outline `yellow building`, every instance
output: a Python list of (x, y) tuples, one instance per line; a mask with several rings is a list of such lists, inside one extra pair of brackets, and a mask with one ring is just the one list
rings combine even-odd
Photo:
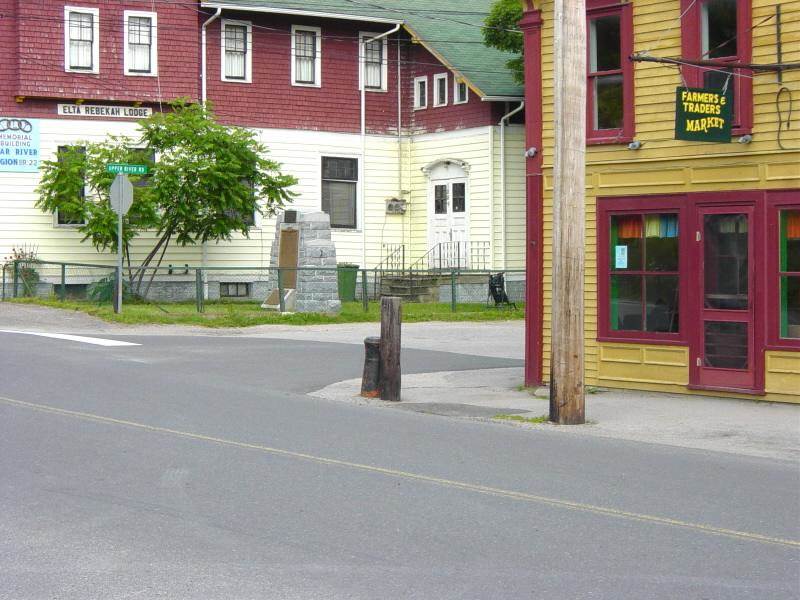
[[(639, 0), (632, 2), (587, 0), (587, 97), (585, 349), (587, 385), (800, 402), (800, 109), (800, 0)], [(542, 150), (528, 158), (529, 256), (528, 381), (549, 379), (553, 180), (553, 1), (529, 2), (521, 25), (525, 33), (528, 146)], [(709, 117), (731, 110), (726, 119), (678, 119), (683, 137), (729, 137), (729, 142), (676, 140), (676, 108), (705, 111)], [(717, 97), (683, 94), (679, 89), (706, 90)], [(785, 70), (759, 69), (759, 65), (786, 63)], [(723, 109), (697, 107), (715, 101)]]

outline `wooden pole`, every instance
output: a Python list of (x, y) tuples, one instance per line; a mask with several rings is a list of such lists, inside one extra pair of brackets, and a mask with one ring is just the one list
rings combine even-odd
[(554, 113), (555, 129), (553, 231), (553, 255), (550, 420), (562, 424), (579, 424), (585, 422), (584, 399), (584, 286), (585, 192), (586, 102), (586, 23), (585, 0), (555, 0), (554, 28)]
[(399, 297), (382, 297), (381, 304), (380, 375), (380, 396), (382, 400), (393, 401), (401, 401), (401, 367), (400, 363), (401, 343), (401, 301)]

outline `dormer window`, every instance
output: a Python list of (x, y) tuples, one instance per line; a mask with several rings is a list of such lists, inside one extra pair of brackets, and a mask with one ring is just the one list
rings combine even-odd
[(443, 73), (434, 75), (434, 101), (433, 103), (434, 107), (446, 106), (448, 103), (448, 77), (447, 73)]
[(454, 85), (454, 97), (453, 104), (462, 104), (468, 102), (468, 86), (465, 81), (456, 79)]
[(427, 92), (428, 82), (427, 77), (423, 76), (424, 77), (418, 77), (414, 79), (414, 109), (418, 110), (427, 108)]
[(99, 73), (99, 10), (94, 8), (87, 8), (65, 7), (65, 70), (69, 72)]

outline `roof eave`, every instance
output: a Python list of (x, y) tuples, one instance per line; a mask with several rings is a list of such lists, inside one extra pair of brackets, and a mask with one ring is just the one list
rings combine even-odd
[(404, 20), (396, 20), (377, 17), (368, 17), (359, 15), (294, 9), (263, 7), (243, 6), (221, 2), (206, 1), (208, 2), (201, 2), (201, 7), (215, 9), (220, 8), (224, 10), (234, 10), (244, 12), (283, 14), (345, 20), (392, 24), (403, 24)]

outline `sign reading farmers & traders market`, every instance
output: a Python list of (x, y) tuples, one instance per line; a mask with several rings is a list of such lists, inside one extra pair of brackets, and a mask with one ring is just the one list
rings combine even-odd
[(676, 108), (675, 139), (694, 141), (717, 142), (730, 142), (733, 116), (733, 98), (730, 91), (724, 94), (718, 89), (688, 88), (678, 87), (676, 93)]

